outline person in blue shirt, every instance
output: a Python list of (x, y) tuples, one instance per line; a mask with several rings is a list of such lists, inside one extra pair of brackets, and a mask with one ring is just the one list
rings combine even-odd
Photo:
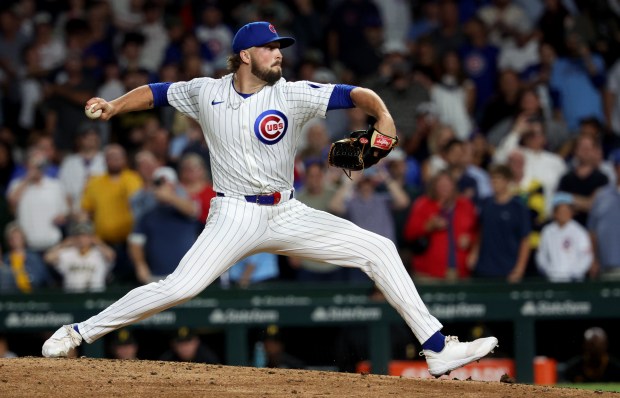
[(278, 260), (276, 255), (269, 253), (258, 253), (247, 257), (232, 266), (228, 272), (228, 281), (224, 275), (221, 282), (225, 285), (229, 283), (235, 284), (246, 289), (249, 285), (275, 279), (279, 276)]
[(570, 131), (577, 132), (580, 120), (589, 117), (594, 117), (601, 121), (604, 121), (602, 100), (600, 90), (605, 82), (605, 67), (603, 58), (599, 55), (592, 53), (587, 45), (577, 33), (572, 33), (567, 36), (566, 45), (569, 56), (557, 59), (553, 65), (551, 72), (550, 86), (558, 92), (561, 109)]
[(155, 205), (149, 208), (137, 222), (132, 233), (128, 238), (130, 255), (135, 267), (136, 275), (139, 282), (145, 284), (162, 279), (174, 271), (180, 261), (195, 241), (197, 234), (195, 215), (188, 211), (184, 211), (184, 206), (179, 206), (178, 203), (187, 201), (187, 194), (179, 185), (175, 170), (168, 167), (160, 167), (153, 173), (153, 194), (156, 200)]
[(480, 210), (480, 226), (479, 243), (470, 257), (469, 266), (475, 266), (474, 274), (478, 277), (485, 278), (503, 278), (510, 282), (517, 282), (521, 280), (526, 270), (530, 252), (528, 236), (531, 230), (529, 211), (520, 198), (514, 196), (510, 188), (513, 173), (506, 165), (496, 165), (491, 168), (490, 173), (494, 196), (483, 201)]
[(475, 83), (476, 90), (475, 116), (480, 118), (484, 106), (491, 98), (495, 91), (498, 76), (497, 61), (499, 49), (488, 42), (488, 34), (486, 26), (479, 18), (473, 18), (465, 25), (465, 33), (468, 38), (468, 42), (459, 48), (459, 54), (461, 58), (463, 69), (467, 76)]

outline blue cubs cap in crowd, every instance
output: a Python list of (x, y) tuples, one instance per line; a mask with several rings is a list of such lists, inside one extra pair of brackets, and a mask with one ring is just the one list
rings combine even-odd
[(247, 24), (240, 28), (233, 38), (232, 45), (233, 52), (237, 54), (241, 51), (252, 47), (259, 46), (274, 42), (280, 42), (282, 48), (289, 47), (295, 43), (295, 39), (288, 37), (283, 37), (279, 36), (274, 26), (268, 22), (253, 22)]
[(554, 196), (552, 200), (552, 207), (554, 208), (558, 206), (563, 204), (572, 205), (574, 204), (573, 196), (571, 194), (564, 192), (557, 192)]

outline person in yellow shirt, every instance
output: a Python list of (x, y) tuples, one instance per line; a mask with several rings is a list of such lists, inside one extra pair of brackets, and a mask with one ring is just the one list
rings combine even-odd
[(107, 169), (105, 174), (91, 177), (86, 185), (82, 199), (81, 206), (93, 221), (96, 235), (115, 249), (117, 256), (117, 263), (113, 273), (122, 279), (126, 276), (133, 275), (133, 270), (126, 253), (126, 240), (133, 227), (133, 217), (130, 204), (130, 198), (142, 188), (142, 181), (137, 172), (128, 169), (126, 152), (120, 145), (110, 144), (104, 150)]

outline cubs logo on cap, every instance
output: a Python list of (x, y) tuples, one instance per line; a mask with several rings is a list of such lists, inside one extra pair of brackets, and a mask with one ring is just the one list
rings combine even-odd
[(283, 113), (277, 110), (267, 110), (259, 115), (256, 120), (254, 126), (254, 132), (258, 139), (265, 144), (270, 145), (276, 144), (278, 142), (283, 138), (286, 133), (288, 126), (288, 119)]
[(232, 42), (232, 48), (234, 53), (237, 54), (242, 50), (257, 46), (262, 46), (276, 41), (280, 43), (280, 48), (285, 48), (295, 44), (295, 38), (279, 36), (274, 26), (268, 22), (253, 22), (247, 24), (240, 28), (235, 35)]

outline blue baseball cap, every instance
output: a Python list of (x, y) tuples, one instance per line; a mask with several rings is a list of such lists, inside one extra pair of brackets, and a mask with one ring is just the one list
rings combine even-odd
[(564, 192), (558, 191), (554, 196), (552, 200), (552, 207), (554, 208), (558, 206), (563, 204), (572, 205), (574, 204), (573, 196), (571, 194)]
[(295, 39), (288, 37), (283, 37), (279, 36), (274, 26), (268, 22), (253, 22), (245, 25), (238, 30), (233, 39), (232, 44), (233, 53), (237, 54), (242, 50), (257, 46), (262, 46), (269, 43), (276, 42), (280, 42), (282, 48), (289, 47), (295, 43)]

